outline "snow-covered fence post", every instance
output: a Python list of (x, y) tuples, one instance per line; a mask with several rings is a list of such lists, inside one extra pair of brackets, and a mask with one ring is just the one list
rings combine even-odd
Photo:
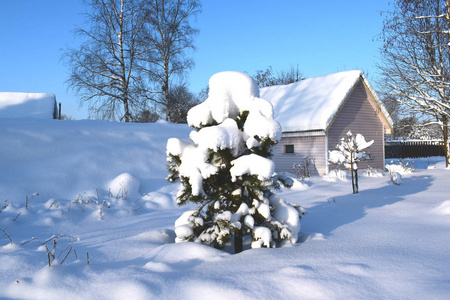
[(357, 194), (359, 190), (358, 185), (358, 162), (366, 160), (371, 159), (370, 153), (366, 153), (364, 150), (369, 147), (371, 147), (374, 141), (366, 142), (364, 136), (360, 134), (354, 136), (351, 131), (347, 131), (346, 137), (341, 138), (341, 142), (336, 146), (337, 150), (329, 151), (329, 161), (339, 165), (343, 165), (346, 169), (350, 170), (352, 178), (352, 186), (353, 194)]
[(184, 141), (174, 138), (168, 140), (167, 151), (169, 175), (167, 179), (171, 182), (181, 181), (181, 189), (177, 195), (177, 204), (182, 205), (190, 202), (198, 205), (197, 209), (185, 212), (175, 223), (176, 242), (194, 241), (210, 244), (217, 248), (221, 248), (234, 237), (235, 253), (243, 250), (243, 237), (248, 236), (252, 239), (251, 248), (281, 246), (288, 241), (293, 243), (297, 241), (300, 225), (299, 219), (305, 211), (297, 205), (291, 205), (273, 193), (273, 189), (279, 188), (281, 183), (286, 186), (292, 186), (292, 179), (280, 176), (275, 176), (271, 150), (281, 136), (281, 127), (273, 118), (273, 109), (271, 103), (259, 98), (259, 89), (255, 81), (248, 75), (236, 72), (223, 72), (213, 75), (209, 82), (209, 98), (191, 109), (187, 115), (188, 124), (196, 130), (190, 133), (190, 141)]

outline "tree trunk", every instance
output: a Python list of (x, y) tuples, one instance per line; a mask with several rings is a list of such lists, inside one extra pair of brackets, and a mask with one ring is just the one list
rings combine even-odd
[(169, 97), (168, 80), (165, 80), (165, 85), (164, 83), (165, 89), (165, 94), (166, 112), (166, 121), (172, 122), (171, 115), (170, 116), (171, 111), (170, 106), (169, 100), (170, 101)]
[(358, 181), (358, 169), (356, 169), (354, 170), (355, 176), (355, 183), (354, 194), (358, 193), (359, 192)]
[(446, 162), (446, 168), (449, 168), (450, 164), (450, 149), (448, 131), (448, 119), (445, 115), (442, 119), (443, 124), (442, 131), (443, 129), (444, 146), (444, 150)]
[(163, 82), (164, 88), (164, 93), (166, 109), (166, 121), (172, 122), (171, 115), (170, 116), (171, 110), (169, 90), (169, 65), (167, 60), (164, 65), (164, 84)]
[(234, 242), (235, 254), (239, 253), (243, 251), (243, 238), (241, 234), (239, 233), (235, 233), (234, 238)]
[(118, 37), (120, 57), (121, 77), (123, 93), (124, 113), (124, 121), (129, 122), (129, 114), (128, 91), (128, 87), (126, 77), (126, 70), (124, 52), (123, 34), (124, 32), (124, 0), (121, 0), (121, 5), (119, 19), (119, 25), (120, 31), (119, 29)]
[(350, 158), (350, 164), (351, 168), (350, 168), (352, 180), (352, 188), (353, 194), (356, 194), (355, 189), (354, 173), (353, 162), (353, 153), (350, 153), (351, 157)]
[(128, 101), (126, 98), (124, 101), (124, 111), (125, 115), (124, 116), (124, 120), (125, 122), (129, 122), (130, 120), (129, 116), (130, 118), (129, 108)]

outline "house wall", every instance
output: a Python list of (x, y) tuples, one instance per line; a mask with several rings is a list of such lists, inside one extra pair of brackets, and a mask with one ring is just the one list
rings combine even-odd
[[(273, 160), (274, 160), (277, 172), (286, 172), (293, 173), (293, 164), (301, 164), (302, 158), (307, 156), (315, 159), (315, 169), (310, 171), (312, 174), (321, 176), (326, 174), (326, 168), (327, 164), (325, 156), (326, 150), (325, 146), (326, 144), (326, 136), (315, 136), (311, 137), (282, 137), (279, 143), (275, 146)], [(294, 153), (285, 153), (285, 145), (294, 145)]]
[[(369, 161), (359, 163), (359, 169), (367, 168), (368, 165), (373, 168), (384, 170), (384, 136), (383, 125), (378, 116), (381, 112), (377, 108), (372, 97), (361, 80), (355, 87), (327, 132), (328, 136), (328, 150), (334, 150), (336, 145), (339, 143), (341, 138), (350, 130), (355, 134), (360, 133), (365, 137), (366, 141), (374, 140), (374, 144), (368, 150), (374, 159)], [(330, 166), (331, 171), (334, 166)]]

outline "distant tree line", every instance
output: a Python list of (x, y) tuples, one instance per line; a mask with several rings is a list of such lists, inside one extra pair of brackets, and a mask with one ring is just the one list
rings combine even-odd
[(292, 83), (297, 82), (303, 79), (303, 74), (300, 70), (298, 65), (297, 65), (284, 70), (274, 71), (271, 66), (267, 67), (266, 70), (256, 70), (253, 77), (257, 83), (260, 88), (276, 85), (286, 85)]

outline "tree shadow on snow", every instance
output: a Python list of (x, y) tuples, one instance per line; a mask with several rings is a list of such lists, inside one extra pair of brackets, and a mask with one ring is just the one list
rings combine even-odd
[(312, 237), (327, 237), (332, 235), (333, 231), (342, 226), (356, 221), (364, 217), (369, 209), (378, 208), (405, 200), (410, 195), (425, 191), (430, 187), (433, 180), (433, 176), (415, 176), (405, 179), (400, 186), (393, 185), (389, 180), (389, 185), (374, 189), (361, 189), (358, 194), (350, 194), (335, 197), (307, 209), (308, 213), (302, 220), (302, 227), (299, 239), (299, 242), (303, 242)]

